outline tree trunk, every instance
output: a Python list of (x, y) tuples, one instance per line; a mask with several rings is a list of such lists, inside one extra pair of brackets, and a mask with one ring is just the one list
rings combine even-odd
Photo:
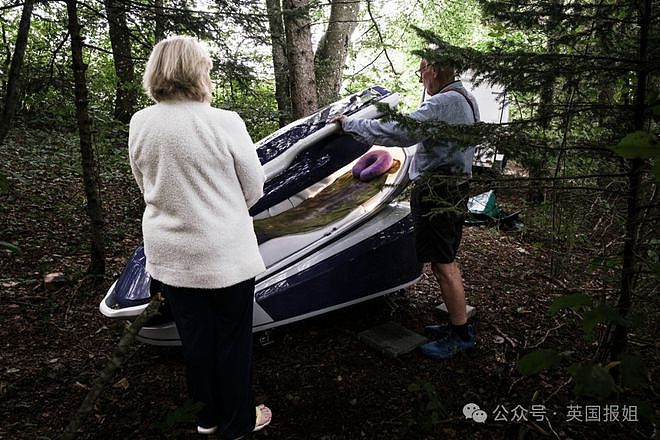
[[(617, 312), (621, 317), (626, 318), (631, 310), (634, 290), (634, 281), (637, 263), (637, 251), (639, 239), (640, 215), (639, 199), (641, 194), (642, 178), (645, 161), (641, 159), (634, 159), (630, 161), (628, 200), (623, 257), (623, 263), (619, 296), (617, 304)], [(640, 40), (639, 59), (641, 68), (638, 72), (635, 96), (635, 107), (634, 130), (645, 130), (645, 106), (648, 75), (647, 63), (649, 40), (649, 32), (652, 14), (651, 0), (643, 0), (640, 4)], [(617, 323), (612, 342), (611, 360), (620, 360), (622, 353), (627, 349), (627, 328)]]
[(13, 56), (8, 74), (8, 79), (4, 105), (2, 114), (0, 117), (0, 145), (3, 144), (9, 129), (12, 120), (15, 114), (18, 103), (18, 93), (20, 77), (20, 73), (27, 45), (34, 1), (32, 0), (26, 0), (24, 4), (20, 22)]
[(155, 44), (165, 38), (165, 20), (163, 10), (163, 0), (154, 0), (155, 17), (155, 21), (154, 36)]
[(104, 275), (105, 269), (104, 240), (103, 236), (104, 222), (99, 190), (100, 186), (97, 166), (92, 144), (91, 121), (88, 110), (88, 96), (86, 80), (86, 66), (83, 60), (83, 41), (81, 36), (76, 7), (77, 0), (67, 0), (68, 27), (71, 38), (71, 44), (75, 93), (76, 114), (78, 120), (83, 180), (84, 188), (87, 200), (87, 213), (90, 219), (91, 235), (91, 260), (88, 272), (100, 278)]
[[(616, 90), (615, 83), (610, 77), (599, 75), (597, 79), (598, 83), (597, 89), (598, 91), (598, 101), (600, 105), (612, 107), (615, 99)], [(608, 25), (610, 26), (599, 27), (595, 29), (598, 45), (603, 49), (605, 53), (612, 52), (612, 48), (615, 43), (612, 38), (617, 33), (613, 30), (614, 24)], [(604, 125), (606, 117), (602, 112), (598, 112), (598, 123), (600, 126)]]
[(128, 124), (135, 109), (137, 98), (134, 80), (134, 69), (132, 57), (130, 34), (126, 19), (125, 3), (117, 0), (104, 0), (109, 26), (109, 34), (112, 47), (115, 70), (117, 77), (116, 92), (114, 114), (115, 119), (124, 123)]
[(280, 127), (284, 126), (291, 121), (291, 100), (289, 86), (289, 75), (287, 62), (286, 45), (286, 39), (282, 15), (281, 0), (266, 0), (267, 11), (269, 18), (269, 24), (272, 46), (272, 53), (275, 82), (275, 93), (278, 110)]
[[(537, 152), (524, 164), (528, 169), (529, 177), (529, 185), (527, 195), (527, 201), (533, 206), (537, 206), (545, 201), (544, 178), (548, 176), (548, 162), (550, 158), (550, 154), (545, 149)], [(541, 89), (538, 113), (539, 125), (542, 129), (547, 130), (550, 128), (552, 117), (552, 103), (554, 99), (554, 78), (548, 78), (542, 84)]]
[(312, 48), (308, 0), (284, 0), (283, 4), (287, 46), (286, 51), (289, 64), (292, 109), (294, 119), (301, 118), (314, 112), (318, 108), (316, 90), (316, 83), (314, 69), (314, 56)]
[[(538, 206), (545, 201), (544, 181), (542, 179), (548, 176), (548, 162), (551, 156), (546, 150), (537, 152), (527, 165), (530, 179), (528, 188), (527, 199), (530, 204), (534, 206)], [(544, 130), (548, 130), (551, 126), (553, 110), (552, 105), (555, 96), (554, 92), (555, 82), (555, 77), (548, 76), (543, 82), (541, 86), (539, 105), (537, 115), (539, 119), (539, 125)], [(546, 49), (548, 53), (554, 54), (558, 52), (556, 30), (559, 25), (563, 5), (561, 0), (556, 0), (552, 2), (552, 9), (545, 30), (547, 41)]]
[(357, 18), (359, 10), (360, 2), (353, 0), (332, 0), (330, 17), (327, 29), (320, 41), (315, 56), (315, 75), (317, 88), (318, 104), (321, 107), (337, 100), (341, 86), (344, 66), (350, 45), (351, 37), (357, 25)]

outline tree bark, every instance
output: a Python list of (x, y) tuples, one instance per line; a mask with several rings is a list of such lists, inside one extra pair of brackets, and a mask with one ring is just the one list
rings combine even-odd
[[(645, 164), (645, 160), (637, 158), (630, 161), (628, 200), (623, 256), (623, 262), (619, 295), (616, 307), (619, 315), (625, 319), (631, 310), (634, 291), (634, 282), (638, 258), (638, 252), (640, 220), (640, 205), (639, 200), (642, 187), (642, 175)], [(637, 80), (634, 105), (635, 105), (634, 130), (644, 130), (645, 125), (645, 106), (649, 71), (646, 67), (649, 47), (649, 35), (652, 13), (652, 0), (644, 0), (639, 4), (640, 22), (639, 54), (640, 68), (637, 73)], [(612, 343), (611, 360), (619, 360), (627, 347), (628, 337), (627, 327), (617, 324), (615, 328)]]
[(128, 124), (135, 110), (137, 98), (135, 86), (134, 68), (132, 57), (130, 33), (127, 23), (126, 17), (125, 2), (114, 0), (104, 0), (109, 27), (109, 34), (112, 46), (114, 66), (117, 78), (114, 115), (115, 119), (124, 123)]
[[(539, 151), (525, 164), (528, 169), (530, 180), (527, 196), (528, 203), (536, 207), (545, 201), (545, 191), (542, 184), (542, 180), (536, 180), (548, 176), (548, 162), (550, 158), (550, 154), (546, 151)], [(555, 78), (549, 75), (543, 82), (541, 86), (539, 105), (537, 115), (539, 119), (539, 124), (542, 129), (547, 130), (551, 127), (553, 109)], [(556, 0), (551, 3), (553, 7), (544, 31), (547, 38), (547, 43), (546, 47), (547, 53), (557, 53), (558, 48), (556, 34), (561, 12), (563, 7), (561, 0)]]
[(287, 62), (286, 43), (286, 38), (280, 0), (266, 0), (266, 6), (269, 19), (269, 25), (272, 47), (272, 53), (275, 82), (275, 94), (277, 103), (280, 127), (284, 126), (291, 121), (291, 99), (289, 87), (289, 75)]
[(292, 110), (294, 119), (301, 118), (314, 112), (318, 107), (317, 103), (316, 84), (314, 69), (314, 54), (312, 48), (308, 0), (284, 0), (283, 4), (287, 46), (286, 49), (289, 66)]
[(88, 94), (86, 80), (86, 66), (83, 60), (83, 43), (76, 8), (77, 0), (67, 0), (68, 26), (69, 33), (71, 37), (72, 65), (74, 80), (76, 112), (79, 130), (83, 183), (87, 201), (87, 213), (90, 220), (91, 234), (91, 260), (88, 273), (95, 276), (99, 279), (105, 274), (105, 264), (104, 241), (103, 234), (104, 222), (100, 196), (100, 185), (97, 165), (93, 149), (91, 121), (88, 109)]
[(154, 38), (156, 44), (160, 41), (165, 38), (165, 20), (163, 12), (163, 0), (154, 0), (155, 19)]
[(341, 86), (344, 66), (350, 45), (351, 37), (357, 25), (360, 2), (353, 0), (332, 0), (330, 17), (327, 29), (320, 41), (315, 56), (315, 74), (317, 89), (318, 105), (322, 107), (338, 99)]
[(291, 93), (289, 89), (289, 66), (287, 65), (286, 46), (286, 35), (284, 31), (284, 22), (282, 19), (282, 5), (280, 0), (266, 0), (266, 9), (268, 12), (268, 23), (270, 30), (270, 39), (272, 44), (273, 64), (273, 70), (275, 74), (275, 99), (277, 102), (277, 110), (279, 117), (280, 128), (291, 122)]
[(0, 145), (3, 144), (8, 132), (12, 120), (15, 114), (18, 103), (18, 93), (20, 78), (20, 74), (27, 45), (34, 1), (32, 0), (26, 0), (23, 7), (22, 13), (17, 36), (16, 43), (8, 74), (8, 79), (4, 105), (2, 113), (0, 117)]
[[(533, 206), (538, 206), (545, 201), (545, 190), (541, 179), (548, 176), (548, 162), (550, 158), (548, 151), (538, 151), (523, 164), (527, 167), (530, 179), (527, 195), (527, 201)], [(552, 103), (554, 99), (554, 88), (555, 82), (554, 78), (548, 78), (543, 83), (541, 87), (538, 115), (540, 127), (545, 130), (549, 130), (552, 120)]]

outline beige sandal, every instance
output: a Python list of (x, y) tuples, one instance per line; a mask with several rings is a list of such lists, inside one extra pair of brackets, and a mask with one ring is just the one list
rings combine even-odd
[[(269, 408), (262, 404), (261, 404), (254, 408), (256, 412), (255, 426), (252, 432), (255, 432), (261, 430), (270, 424), (272, 417), (272, 413)], [(266, 421), (266, 416), (262, 415), (263, 412), (266, 412), (270, 415)], [(241, 436), (233, 440), (241, 440), (245, 438), (245, 435)]]
[[(253, 432), (259, 431), (269, 425), (272, 419), (272, 414), (271, 410), (267, 407), (262, 404), (255, 407), (256, 414), (255, 425)], [(264, 415), (265, 412), (268, 415)]]

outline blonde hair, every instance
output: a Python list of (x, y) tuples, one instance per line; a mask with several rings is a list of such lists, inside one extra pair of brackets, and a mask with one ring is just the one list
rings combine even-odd
[(207, 49), (198, 39), (188, 36), (173, 36), (159, 42), (153, 49), (146, 66), (143, 78), (143, 86), (147, 94), (156, 102), (171, 99), (187, 99), (204, 102), (211, 102), (211, 86), (210, 73), (212, 62)]

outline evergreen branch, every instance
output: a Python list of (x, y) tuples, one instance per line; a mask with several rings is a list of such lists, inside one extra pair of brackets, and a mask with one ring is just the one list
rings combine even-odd
[[(598, 174), (592, 174), (564, 176), (549, 176), (527, 177), (502, 177), (500, 176), (495, 179), (496, 182), (509, 182), (532, 181), (560, 181), (581, 180), (607, 178), (623, 178), (627, 177), (627, 173), (600, 173)], [(487, 178), (481, 179), (478, 177), (473, 177), (470, 182), (493, 182), (493, 178)], [(612, 191), (608, 188), (602, 188), (607, 191)]]
[[(248, 17), (251, 18), (267, 19), (268, 17), (267, 12), (253, 12), (249, 13), (243, 12), (236, 12), (238, 8), (228, 11), (209, 11), (194, 9), (186, 9), (168, 6), (164, 6), (156, 8), (161, 11), (165, 11), (177, 14), (198, 14), (201, 16), (208, 16), (212, 18), (219, 16), (229, 17), (244, 18)], [(152, 10), (156, 9), (153, 4), (149, 4), (134, 0), (130, 0), (126, 2), (130, 5), (135, 6), (139, 9), (144, 10)], [(247, 6), (251, 3), (245, 0), (239, 3), (235, 3), (239, 6)], [(233, 2), (225, 4), (235, 6)], [(256, 2), (252, 2), (252, 5), (256, 5)]]
[[(435, 60), (444, 59), (463, 71), (473, 68), (478, 69), (479, 73), (485, 73), (521, 65), (526, 66), (526, 71), (546, 67), (570, 69), (571, 73), (583, 71), (599, 71), (606, 69), (617, 71), (625, 71), (637, 69), (641, 66), (646, 66), (650, 68), (657, 68), (660, 64), (660, 60), (649, 60), (645, 62), (636, 58), (586, 54), (564, 53), (539, 53), (520, 50), (510, 51), (495, 47), (488, 52), (484, 52), (471, 48), (462, 48), (449, 44), (433, 33), (414, 26), (418, 35), (431, 43), (433, 47), (412, 52), (424, 58)], [(521, 74), (518, 68), (515, 73)], [(583, 70), (577, 70), (578, 65)]]
[[(518, 30), (527, 30), (533, 25), (539, 25), (540, 19), (550, 16), (556, 17), (558, 21), (573, 22), (580, 19), (580, 22), (609, 21), (628, 24), (635, 23), (631, 17), (630, 11), (636, 7), (637, 3), (633, 1), (624, 1), (608, 4), (603, 2), (597, 3), (573, 2), (569, 5), (562, 5), (558, 7), (554, 2), (542, 1), (533, 2), (501, 1), (490, 1), (486, 0), (481, 2), (484, 13)], [(625, 17), (631, 20), (625, 21)]]
[(112, 55), (112, 50), (110, 50), (85, 42), (84, 44), (83, 42), (83, 47), (97, 51), (103, 53), (107, 54)]
[(16, 1), (12, 4), (4, 6), (0, 6), (0, 10), (4, 10), (13, 9), (24, 6), (24, 2)]
[(358, 75), (376, 62), (384, 52), (383, 48), (372, 60), (358, 71), (354, 73), (349, 76), (350, 78), (354, 77)]

